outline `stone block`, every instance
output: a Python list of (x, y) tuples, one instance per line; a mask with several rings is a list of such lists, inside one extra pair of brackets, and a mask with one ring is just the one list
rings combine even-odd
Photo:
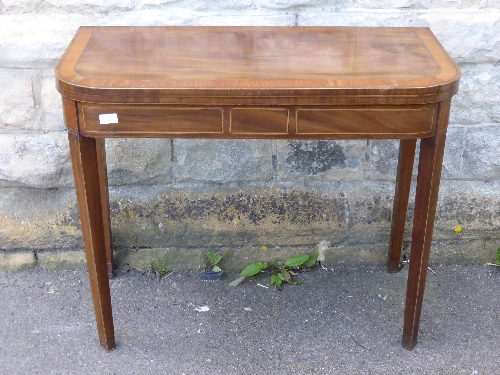
[(108, 183), (111, 185), (119, 185), (166, 184), (172, 182), (172, 165), (171, 160), (172, 154), (171, 143), (170, 139), (114, 139), (110, 138), (106, 140), (106, 158), (108, 170)]
[(204, 256), (206, 256), (207, 251), (201, 248), (156, 248), (152, 249), (122, 249), (114, 252), (114, 268), (120, 268), (129, 267), (144, 272), (151, 270), (151, 263), (166, 262), (168, 272), (176, 270), (183, 270), (190, 269), (192, 270), (201, 269), (203, 262)]
[(365, 182), (352, 187), (350, 183), (345, 192), (348, 206), (348, 233), (346, 241), (347, 244), (388, 244), (391, 226), (392, 210), (395, 183), (385, 182), (374, 183), (370, 182)]
[(336, 243), (342, 242), (346, 234), (346, 222), (345, 199), (341, 194), (333, 192), (317, 193), (310, 189), (274, 189), (270, 188), (238, 190), (234, 189), (174, 189), (166, 191), (155, 187), (146, 187), (123, 187), (111, 189), (111, 219), (114, 232), (113, 240), (115, 248), (162, 247), (259, 246), (294, 246), (317, 243), (326, 240)]
[(453, 97), (450, 118), (450, 123), (468, 125), (473, 124), (496, 123), (500, 123), (500, 97), (498, 94), (500, 91), (500, 65), (495, 66), (491, 65), (467, 65), (462, 68), (462, 77), (458, 94)]
[(265, 140), (190, 140), (176, 139), (173, 143), (173, 153), (174, 157), (173, 174), (176, 182), (228, 183), (239, 182), (249, 182), (268, 181), (272, 179), (273, 173), (272, 157), (273, 153), (273, 141)]
[(156, 7), (174, 4), (179, 2), (176, 0), (136, 0), (136, 2), (135, 6), (139, 9), (149, 7)]
[(22, 0), (18, 1), (14, 0), (3, 0), (3, 5), (8, 12), (24, 13), (40, 9), (40, 8), (48, 10), (57, 10), (57, 12), (66, 12), (71, 13), (76, 12), (80, 13), (97, 12), (122, 11), (130, 10), (134, 8), (134, 0), (112, 0), (108, 1), (96, 0), (44, 0)]
[(0, 190), (0, 246), (8, 252), (13, 249), (38, 251), (44, 249), (50, 250), (56, 248), (62, 250), (82, 249), (83, 245), (80, 222), (74, 189), (55, 189), (5, 188)]
[[(277, 1), (269, 0), (258, 0), (255, 2), (258, 9), (289, 10), (306, 10), (312, 7), (313, 8), (325, 6), (328, 6), (328, 0), (275, 0)], [(334, 2), (337, 8), (349, 6), (353, 4), (354, 0), (338, 0)]]
[(152, 9), (138, 9), (126, 12), (116, 13), (111, 13), (104, 16), (99, 22), (100, 25), (107, 26), (186, 26), (197, 25), (199, 15), (190, 9), (167, 10)]
[(29, 251), (17, 252), (9, 253), (5, 251), (0, 251), (0, 272), (17, 272), (33, 268), (35, 267), (37, 263), (35, 255), (33, 251)]
[(4, 70), (0, 70), (0, 101), (0, 128), (9, 129), (20, 129), (33, 128), (33, 122), (35, 118), (35, 106), (33, 97), (32, 76), (24, 71)]
[(92, 15), (53, 13), (42, 13), (36, 14), (30, 13), (22, 14), (0, 14), (0, 53), (0, 67), (47, 69), (53, 69), (56, 63), (61, 56), (72, 39), (79, 26), (84, 25), (94, 25), (100, 21)]
[(15, 12), (28, 12), (33, 10), (39, 7), (43, 2), (42, 0), (18, 0), (20, 1), (12, 0), (2, 0), (2, 4), (5, 11), (14, 13)]
[(500, 54), (500, 12), (496, 11), (484, 12), (447, 12), (425, 12), (417, 13), (415, 21), (412, 26), (419, 26), (430, 27), (433, 32), (448, 52), (456, 62), (478, 63), (491, 62), (498, 62)]
[(369, 151), (366, 155), (367, 161), (366, 168), (364, 172), (364, 178), (368, 180), (386, 180), (395, 181), (397, 173), (398, 160), (400, 143), (399, 140), (370, 140), (370, 147)]
[[(370, 152), (368, 155), (368, 161), (364, 176), (364, 180), (382, 180), (395, 181), (397, 175), (397, 171), (399, 152), (399, 141), (385, 140), (372, 140), (370, 143)], [(448, 129), (442, 171), (441, 179), (458, 179), (463, 178), (462, 171), (462, 162), (463, 158), (465, 127), (461, 126), (450, 126)], [(420, 142), (417, 141), (413, 172), (413, 181), (415, 184), (417, 176), (420, 146)]]
[(413, 14), (409, 12), (397, 10), (367, 11), (339, 11), (334, 7), (322, 7), (318, 9), (305, 10), (298, 15), (298, 25), (303, 26), (366, 26), (373, 27), (377, 26), (392, 27), (406, 27), (412, 25)]
[(67, 136), (65, 132), (36, 135), (0, 135), (0, 187), (14, 187), (25, 186), (45, 189), (72, 185), (73, 181)]
[[(457, 180), (459, 181), (443, 181), (440, 188), (434, 235), (434, 241), (485, 241), (495, 239), (500, 241), (500, 187), (499, 178), (495, 181), (487, 182)], [(459, 234), (454, 231), (457, 226), (461, 226), (462, 230)]]
[(67, 251), (41, 250), (36, 253), (38, 265), (42, 268), (50, 271), (54, 271), (80, 269), (85, 268), (87, 264), (85, 256), (85, 253), (82, 248), (81, 250)]
[(339, 246), (331, 246), (325, 253), (325, 260), (322, 265), (334, 271), (340, 270), (347, 265), (352, 264), (357, 266), (362, 265), (365, 261), (369, 264), (384, 264), (387, 262), (388, 252), (388, 241), (387, 243), (377, 244), (372, 243), (367, 245), (363, 244), (343, 244)]
[(105, 1), (99, 0), (44, 0), (59, 11), (70, 12), (77, 12), (81, 13), (88, 12), (109, 12), (113, 11), (117, 12), (120, 11), (122, 12), (134, 9), (135, 5), (134, 0), (109, 0)]
[(200, 14), (198, 26), (270, 26), (268, 25), (277, 26), (293, 26), (296, 22), (296, 14), (292, 11), (288, 11), (276, 13), (271, 13), (267, 11), (260, 10), (240, 11), (233, 12), (227, 11), (222, 14), (219, 12), (213, 12), (213, 14)]
[(445, 151), (443, 162), (441, 178), (444, 179), (458, 179), (463, 178), (462, 170), (463, 166), (464, 139), (466, 130), (466, 127), (456, 126), (449, 126), (447, 133)]
[(466, 9), (480, 9), (488, 6), (488, 0), (402, 0), (404, 1), (396, 0), (388, 0), (376, 1), (376, 2), (368, 0), (354, 0), (354, 7), (358, 8), (377, 9), (437, 9), (439, 10), (443, 8)]
[(367, 141), (355, 140), (357, 141), (281, 141), (277, 142), (277, 179), (282, 182), (290, 181), (296, 183), (300, 182), (317, 181), (359, 180), (363, 178), (363, 170), (365, 167), (365, 158), (368, 151)]
[(55, 80), (53, 72), (50, 72), (45, 75), (42, 80), (41, 91), (41, 107), (43, 111), (41, 129), (49, 131), (65, 130), (65, 126), (63, 116), (61, 96), (55, 87)]
[(463, 155), (463, 178), (469, 180), (497, 181), (500, 180), (500, 124), (496, 124), (491, 126), (478, 126), (466, 128), (465, 145)]
[(435, 264), (437, 263), (447, 265), (466, 265), (492, 263), (496, 262), (496, 256), (498, 245), (498, 239), (492, 240), (468, 240), (464, 241), (459, 239), (458, 240), (442, 241), (437, 241), (432, 244), (430, 262)]
[(177, 0), (136, 0), (136, 7), (139, 9), (155, 8), (156, 9), (167, 9), (171, 12), (181, 13), (187, 10), (201, 12), (221, 12), (229, 10), (234, 10), (249, 11), (257, 8), (255, 0), (243, 0), (234, 2), (219, 0), (212, 1), (194, 0), (184, 0), (180, 2)]

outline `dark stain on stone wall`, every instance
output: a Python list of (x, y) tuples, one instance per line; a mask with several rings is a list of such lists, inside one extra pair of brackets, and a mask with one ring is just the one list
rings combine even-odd
[(343, 197), (332, 197), (305, 191), (289, 191), (272, 193), (266, 192), (253, 194), (249, 192), (223, 195), (225, 194), (197, 196), (192, 197), (181, 194), (165, 196), (143, 204), (123, 204), (111, 203), (112, 217), (129, 216), (129, 212), (133, 212), (134, 217), (157, 221), (174, 221), (215, 219), (219, 222), (231, 222), (236, 219), (247, 219), (254, 225), (258, 225), (263, 222), (275, 224), (287, 223), (294, 224), (311, 224), (315, 222), (345, 221), (345, 205)]
[(286, 161), (292, 168), (293, 171), (302, 172), (312, 175), (327, 171), (333, 167), (345, 168), (346, 164), (346, 156), (341, 146), (334, 141), (288, 141), (289, 153)]
[(111, 204), (112, 225), (115, 230), (113, 240), (116, 247), (195, 246), (243, 246), (264, 244), (283, 245), (296, 245), (313, 244), (325, 239), (332, 241), (341, 242), (345, 237), (346, 228), (345, 195), (323, 195), (308, 191), (279, 189), (259, 189), (245, 192), (223, 191), (208, 194), (173, 191), (167, 192), (145, 202), (136, 202), (125, 200)]

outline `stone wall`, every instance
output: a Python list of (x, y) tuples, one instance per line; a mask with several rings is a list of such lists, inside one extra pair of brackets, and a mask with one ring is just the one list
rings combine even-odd
[[(500, 0), (408, 0), (398, 1), (338, 0), (242, 0), (233, 2), (189, 0), (0, 0), (0, 268), (7, 269), (30, 267), (38, 263), (46, 268), (69, 267), (84, 263), (78, 213), (59, 95), (54, 86), (53, 68), (79, 25), (184, 25), (429, 26), (461, 68), (463, 74), (459, 93), (453, 101), (431, 262), (467, 263), (493, 260), (500, 239)], [(252, 259), (280, 259), (294, 252), (313, 249), (322, 239), (333, 242), (328, 254), (329, 262), (363, 260), (384, 261), (387, 249), (398, 145), (395, 141), (292, 141), (124, 140), (107, 141), (113, 234), (118, 263), (147, 264), (147, 258), (162, 251), (168, 253), (172, 264), (182, 267), (196, 267), (207, 248), (229, 250), (228, 267), (238, 267)], [(453, 229), (460, 225), (464, 230), (458, 234)]]

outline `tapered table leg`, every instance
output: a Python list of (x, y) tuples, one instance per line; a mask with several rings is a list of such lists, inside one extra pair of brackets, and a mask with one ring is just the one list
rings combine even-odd
[(436, 209), (442, 164), (445, 144), (446, 132), (449, 114), (450, 101), (442, 102), (438, 118), (437, 133), (434, 137), (421, 140), (414, 215), (414, 219), (407, 289), (402, 342), (402, 346), (410, 350), (416, 345), (427, 273)]
[(113, 260), (112, 243), (110, 219), (109, 198), (107, 176), (105, 145), (105, 138), (97, 138), (96, 143), (98, 167), (101, 198), (102, 216), (104, 230), (106, 253), (108, 275), (109, 279), (113, 277)]
[(110, 350), (115, 347), (114, 331), (106, 254), (105, 233), (103, 222), (101, 187), (99, 172), (99, 165), (98, 146), (95, 138), (89, 138), (68, 133), (74, 176), (79, 208), (89, 276), (100, 343), (105, 349)]
[(399, 157), (396, 184), (392, 219), (390, 243), (388, 257), (388, 272), (398, 272), (402, 248), (408, 204), (416, 145), (416, 139), (400, 140)]

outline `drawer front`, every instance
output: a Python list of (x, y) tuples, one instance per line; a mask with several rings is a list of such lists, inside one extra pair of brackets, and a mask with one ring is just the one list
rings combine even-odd
[(150, 106), (126, 105), (108, 106), (104, 107), (88, 105), (82, 106), (83, 133), (89, 135), (153, 136), (158, 135), (199, 135), (222, 134), (223, 124), (223, 108), (170, 108)]
[(230, 134), (267, 135), (284, 135), (288, 134), (289, 109), (285, 108), (233, 108), (230, 112)]
[(419, 137), (433, 134), (435, 124), (437, 107), (433, 107), (417, 108), (409, 108), (379, 109), (373, 108), (345, 109), (297, 109), (296, 116), (296, 134), (305, 136), (310, 135), (329, 135), (336, 134), (348, 136), (349, 135), (373, 135), (378, 136), (403, 135)]

